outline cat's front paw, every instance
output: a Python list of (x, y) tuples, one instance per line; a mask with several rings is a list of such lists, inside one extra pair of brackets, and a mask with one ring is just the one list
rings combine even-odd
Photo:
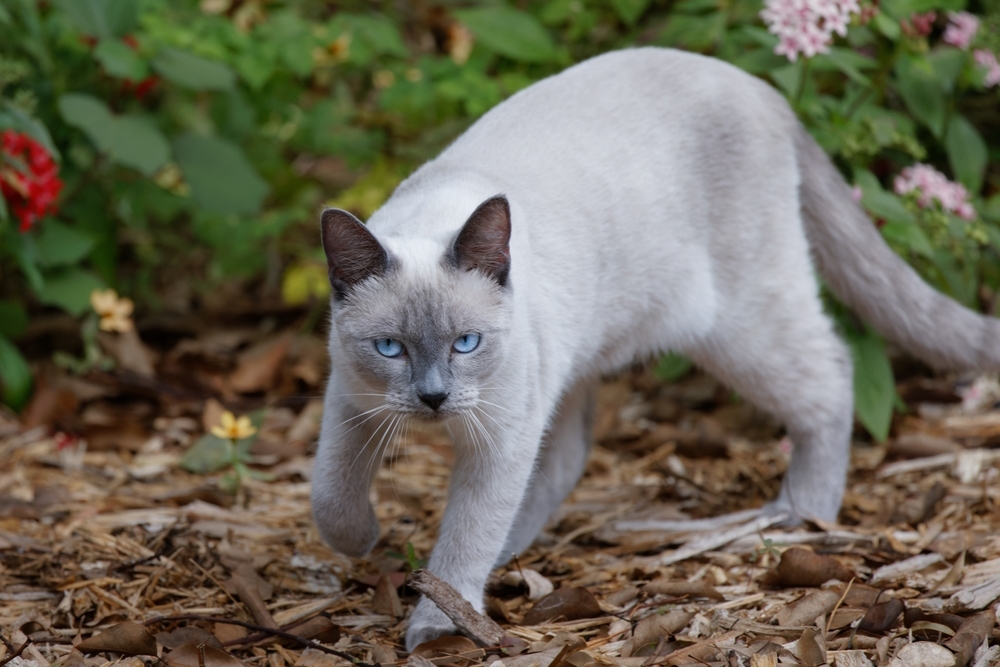
[(410, 619), (406, 635), (406, 651), (411, 651), (420, 644), (444, 636), (456, 635), (460, 632), (447, 616), (427, 598), (422, 597)]

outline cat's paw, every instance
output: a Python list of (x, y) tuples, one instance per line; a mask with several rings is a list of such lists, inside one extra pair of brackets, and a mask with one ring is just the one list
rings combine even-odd
[(420, 644), (444, 636), (456, 635), (460, 632), (447, 616), (442, 612), (428, 598), (422, 598), (410, 619), (406, 635), (406, 651), (411, 651)]

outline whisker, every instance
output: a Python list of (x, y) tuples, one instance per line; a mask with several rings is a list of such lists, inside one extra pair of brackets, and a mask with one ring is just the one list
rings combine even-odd
[[(385, 416), (382, 421), (373, 431), (366, 442), (359, 450), (346, 474), (350, 475), (355, 465), (360, 457), (368, 448), (368, 446), (374, 436), (390, 417), (391, 416)], [(376, 414), (372, 415), (363, 422), (355, 426), (354, 429), (375, 417), (378, 413)]]

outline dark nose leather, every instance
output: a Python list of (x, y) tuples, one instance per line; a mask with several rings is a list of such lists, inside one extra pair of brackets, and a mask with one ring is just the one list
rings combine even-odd
[(441, 404), (445, 401), (448, 396), (448, 393), (431, 393), (427, 394), (418, 394), (421, 401), (432, 409), (437, 410)]

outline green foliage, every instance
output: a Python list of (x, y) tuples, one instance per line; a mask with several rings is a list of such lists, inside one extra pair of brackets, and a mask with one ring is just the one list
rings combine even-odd
[[(129, 295), (167, 282), (162, 263), (180, 248), (206, 260), (191, 281), (209, 290), (217, 279), (261, 273), (267, 257), (281, 257), (289, 274), (281, 281), (288, 300), (301, 303), (323, 296), (315, 251), (316, 212), (326, 202), (369, 216), (413, 167), (433, 155), (498, 101), (566, 66), (610, 49), (653, 43), (712, 54), (765, 79), (785, 95), (807, 128), (863, 193), (861, 200), (889, 244), (937, 288), (972, 306), (1000, 288), (1000, 100), (971, 55), (940, 40), (948, 12), (965, 9), (963, 0), (884, 0), (868, 9), (826, 53), (792, 63), (773, 52), (778, 40), (762, 26), (762, 0), (546, 0), (441, 3), (432, 8), (405, 0), (374, 11), (366, 2), (324, 3), (284, 0), (263, 3), (209, 3), (192, 0), (12, 0), (0, 6), (0, 128), (26, 133), (46, 147), (60, 164), (65, 185), (58, 211), (24, 234), (0, 198), (0, 318), (7, 304), (18, 303), (19, 314), (50, 306), (78, 315), (86, 311), (90, 289), (110, 285)], [(860, 334), (849, 338), (859, 366), (856, 382), (859, 419), (877, 437), (885, 437), (895, 396), (883, 347), (874, 336)], [(928, 162), (967, 187), (979, 218), (972, 222), (894, 191), (893, 177), (915, 162)], [(1000, 2), (974, 4), (984, 25), (973, 48), (1000, 49)], [(16, 361), (2, 369), (5, 401), (15, 403), (24, 392)], [(938, 23), (929, 36), (915, 33), (908, 20), (923, 11), (938, 11)], [(685, 374), (691, 362), (671, 355), (657, 369), (665, 378)], [(19, 328), (0, 322), (1, 348), (12, 359)]]

